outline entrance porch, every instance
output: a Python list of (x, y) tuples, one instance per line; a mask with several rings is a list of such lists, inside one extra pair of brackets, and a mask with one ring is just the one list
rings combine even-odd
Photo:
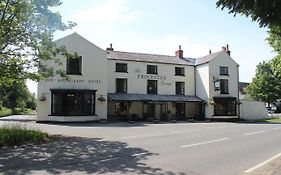
[(197, 120), (204, 119), (204, 108), (203, 101), (197, 97), (193, 96), (175, 95), (167, 95), (133, 94), (108, 94), (108, 119), (114, 121), (118, 120), (125, 121), (131, 120), (136, 121), (155, 121), (153, 120), (161, 121), (180, 120), (195, 119)]

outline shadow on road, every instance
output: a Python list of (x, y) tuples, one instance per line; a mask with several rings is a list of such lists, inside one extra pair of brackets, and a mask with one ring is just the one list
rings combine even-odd
[(148, 151), (141, 148), (131, 148), (125, 143), (114, 141), (106, 141), (99, 139), (75, 137), (68, 137), (66, 138), (60, 138), (45, 144), (40, 145), (28, 146), (13, 148), (1, 148), (0, 153), (0, 172), (3, 172), (8, 175), (17, 174), (21, 175), (26, 174), (38, 173), (61, 174), (69, 173), (74, 174), (106, 174), (110, 173), (123, 174), (146, 174), (151, 175), (158, 174), (173, 175), (177, 174), (184, 175), (187, 173), (165, 171), (161, 168), (150, 166), (143, 161), (147, 160), (150, 156), (157, 156), (157, 154), (148, 152)]

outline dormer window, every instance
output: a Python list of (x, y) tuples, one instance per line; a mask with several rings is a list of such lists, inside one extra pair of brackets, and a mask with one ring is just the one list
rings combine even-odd
[(69, 75), (82, 75), (81, 71), (82, 67), (82, 56), (77, 56), (79, 57), (73, 57), (67, 58), (66, 73)]

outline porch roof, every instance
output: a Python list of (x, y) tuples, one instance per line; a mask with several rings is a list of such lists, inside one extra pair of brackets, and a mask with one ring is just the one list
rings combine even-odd
[(203, 100), (195, 96), (179, 95), (169, 95), (151, 94), (133, 94), (115, 93), (108, 93), (108, 99), (111, 101), (155, 101), (174, 102), (202, 102)]

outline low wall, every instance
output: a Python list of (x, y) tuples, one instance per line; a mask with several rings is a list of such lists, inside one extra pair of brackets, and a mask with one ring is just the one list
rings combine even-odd
[(268, 112), (265, 106), (265, 103), (263, 102), (257, 101), (253, 101), (241, 100), (242, 104), (240, 106), (240, 118), (248, 120), (254, 120), (268, 118)]

